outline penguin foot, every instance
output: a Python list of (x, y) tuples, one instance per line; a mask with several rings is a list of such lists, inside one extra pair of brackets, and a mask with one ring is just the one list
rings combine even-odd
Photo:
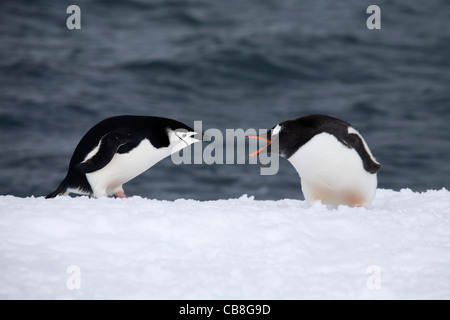
[(114, 192), (114, 197), (119, 198), (130, 198), (128, 197), (127, 197), (123, 191), (119, 191), (115, 193)]

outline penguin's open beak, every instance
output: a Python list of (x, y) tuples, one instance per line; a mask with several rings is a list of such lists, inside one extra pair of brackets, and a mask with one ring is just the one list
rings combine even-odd
[(262, 140), (267, 142), (267, 145), (266, 145), (258, 150), (250, 154), (249, 157), (253, 157), (259, 154), (263, 151), (267, 149), (268, 149), (272, 142), (270, 141), (272, 140), (259, 136), (245, 136), (248, 138)]
[(183, 142), (188, 146), (191, 144), (201, 141), (202, 141), (207, 137), (201, 132), (196, 132), (192, 131), (188, 132), (182, 131), (184, 132), (178, 132), (180, 133), (175, 132), (175, 135)]

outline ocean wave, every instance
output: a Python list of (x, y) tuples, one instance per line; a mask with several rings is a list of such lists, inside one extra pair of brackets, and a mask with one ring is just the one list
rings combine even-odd
[(20, 60), (22, 61), (17, 61), (6, 64), (0, 64), (0, 72), (4, 77), (10, 80), (13, 79), (22, 79), (26, 80), (30, 78), (35, 79), (40, 79), (54, 76), (60, 74), (60, 71), (56, 68), (52, 67), (48, 64), (44, 62), (36, 62), (28, 60)]

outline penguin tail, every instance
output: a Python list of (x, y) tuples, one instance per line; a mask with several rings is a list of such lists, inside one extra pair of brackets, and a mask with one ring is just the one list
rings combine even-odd
[(68, 190), (68, 186), (65, 180), (63, 180), (57, 188), (58, 189), (56, 189), (45, 197), (47, 199), (54, 198), (57, 196), (66, 194), (67, 190)]

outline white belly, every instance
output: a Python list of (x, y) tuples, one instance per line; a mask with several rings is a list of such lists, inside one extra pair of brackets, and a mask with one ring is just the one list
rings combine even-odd
[(377, 186), (377, 176), (364, 170), (363, 163), (357, 152), (353, 149), (346, 147), (336, 139), (333, 135), (326, 133), (321, 133), (313, 138), (288, 159), (299, 173), (301, 180), (302, 190), (306, 200), (311, 204), (317, 201), (320, 201), (325, 204), (338, 205), (342, 204), (352, 206), (369, 206), (375, 194)]
[(122, 154), (115, 154), (111, 161), (103, 168), (94, 172), (86, 174), (87, 179), (93, 190), (94, 197), (100, 197), (114, 194), (116, 192), (122, 190), (122, 185), (144, 172), (161, 160), (171, 154), (170, 148), (154, 148), (146, 138), (139, 145), (128, 153)]

